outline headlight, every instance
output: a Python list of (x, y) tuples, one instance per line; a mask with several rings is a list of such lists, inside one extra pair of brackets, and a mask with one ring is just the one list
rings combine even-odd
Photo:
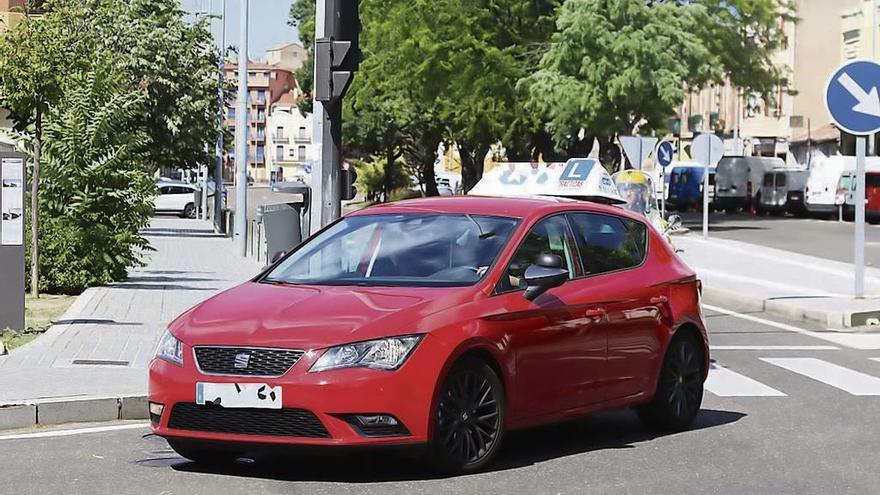
[(342, 368), (359, 367), (366, 367), (385, 370), (394, 370), (400, 367), (412, 351), (421, 340), (424, 335), (409, 335), (343, 345), (329, 348), (310, 369), (311, 372), (323, 371)]
[(166, 329), (161, 338), (155, 354), (155, 357), (165, 360), (178, 365), (183, 365), (183, 347), (181, 342)]

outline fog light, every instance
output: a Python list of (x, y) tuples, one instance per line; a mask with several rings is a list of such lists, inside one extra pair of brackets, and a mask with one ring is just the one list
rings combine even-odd
[(395, 426), (399, 424), (398, 420), (392, 416), (386, 415), (355, 415), (357, 421), (363, 426)]
[(164, 410), (164, 404), (152, 402), (149, 402), (149, 407), (150, 419), (152, 423), (156, 424), (160, 423), (162, 414)]

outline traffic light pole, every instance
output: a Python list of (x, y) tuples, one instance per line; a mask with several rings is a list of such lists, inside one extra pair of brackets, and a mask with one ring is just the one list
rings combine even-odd
[(342, 184), (342, 99), (350, 83), (353, 71), (357, 70), (360, 54), (356, 44), (360, 26), (357, 0), (319, 0), (316, 5), (315, 52), (315, 93), (314, 97), (315, 135), (319, 140), (320, 158), (312, 172), (311, 221), (311, 235), (341, 216)]

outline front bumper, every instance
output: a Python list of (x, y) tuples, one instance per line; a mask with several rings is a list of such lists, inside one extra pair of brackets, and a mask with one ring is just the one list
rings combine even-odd
[[(430, 338), (425, 338), (401, 368), (395, 371), (355, 368), (309, 373), (309, 369), (322, 352), (306, 353), (283, 377), (232, 377), (202, 374), (197, 368), (190, 347), (185, 346), (183, 367), (158, 359), (152, 360), (149, 372), (149, 402), (165, 405), (160, 419), (152, 422), (153, 433), (163, 437), (240, 444), (319, 446), (346, 446), (350, 447), (426, 443), (430, 435), (430, 414), (437, 378), (443, 365), (441, 358), (444, 354)], [(183, 429), (169, 425), (175, 406), (180, 405), (179, 411), (187, 411), (190, 418), (200, 413), (196, 406), (196, 382), (227, 383), (264, 383), (272, 387), (282, 386), (282, 410), (297, 410), (313, 414), (326, 431), (325, 435), (298, 436), (287, 428), (285, 432), (266, 434), (265, 426), (257, 429), (262, 433), (229, 433), (218, 431), (209, 420), (204, 427)], [(351, 414), (380, 414), (393, 416), (406, 428), (401, 435), (370, 436), (351, 422)], [(265, 410), (227, 408), (221, 411), (224, 418), (237, 417), (238, 424), (247, 424), (257, 418), (262, 421), (298, 421), (299, 415), (264, 415)]]

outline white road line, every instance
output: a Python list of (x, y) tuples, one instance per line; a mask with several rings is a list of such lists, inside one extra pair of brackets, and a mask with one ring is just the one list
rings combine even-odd
[(840, 347), (825, 345), (767, 345), (763, 346), (755, 345), (730, 345), (726, 346), (721, 345), (709, 347), (712, 350), (731, 350), (754, 351), (801, 351), (824, 350), (840, 350)]
[(857, 396), (880, 396), (880, 378), (856, 371), (817, 358), (761, 358), (761, 360), (813, 379)]
[(761, 397), (786, 396), (786, 394), (761, 383), (748, 377), (735, 372), (712, 363), (707, 379), (704, 385), (705, 389), (715, 395), (723, 397), (743, 397), (756, 396)]
[(806, 330), (795, 326), (764, 319), (750, 315), (738, 313), (734, 311), (711, 305), (703, 304), (703, 308), (737, 318), (788, 331), (805, 335), (850, 348), (861, 350), (880, 350), (880, 334), (875, 333), (871, 334), (857, 333), (825, 332), (819, 332)]
[(135, 423), (133, 424), (127, 424), (107, 426), (66, 430), (45, 431), (41, 432), (7, 435), (0, 435), (0, 441), (5, 440), (12, 440), (27, 439), (61, 437), (78, 435), (83, 434), (97, 433), (130, 429), (140, 429), (149, 427), (149, 423)]

